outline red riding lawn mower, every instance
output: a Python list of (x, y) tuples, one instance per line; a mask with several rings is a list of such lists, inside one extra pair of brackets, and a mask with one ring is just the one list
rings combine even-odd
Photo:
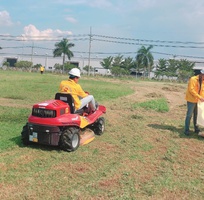
[(89, 108), (86, 106), (79, 110), (75, 111), (73, 98), (70, 94), (56, 93), (54, 100), (49, 100), (33, 105), (32, 112), (28, 119), (28, 121), (24, 127), (21, 133), (23, 145), (28, 145), (34, 143), (43, 144), (41, 145), (59, 146), (62, 150), (70, 152), (75, 150), (81, 145), (87, 144), (92, 141), (95, 137), (95, 135), (102, 135), (105, 129), (105, 118), (100, 116), (106, 113), (106, 106), (98, 105), (95, 112), (88, 112)]

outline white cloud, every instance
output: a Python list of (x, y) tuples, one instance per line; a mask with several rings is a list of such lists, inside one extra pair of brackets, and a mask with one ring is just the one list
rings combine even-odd
[(72, 32), (70, 31), (62, 31), (58, 29), (54, 30), (50, 29), (48, 29), (41, 31), (37, 29), (34, 25), (31, 24), (25, 27), (24, 28), (24, 34), (22, 34), (23, 40), (27, 40), (25, 39), (32, 37), (33, 40), (50, 39), (51, 39), (55, 38), (59, 36), (64, 37), (62, 36), (66, 37), (68, 35), (72, 35)]
[(66, 17), (65, 19), (69, 22), (74, 24), (78, 22), (77, 21), (75, 18), (71, 17)]
[(0, 26), (11, 26), (13, 23), (11, 20), (9, 13), (6, 11), (1, 11), (0, 14)]

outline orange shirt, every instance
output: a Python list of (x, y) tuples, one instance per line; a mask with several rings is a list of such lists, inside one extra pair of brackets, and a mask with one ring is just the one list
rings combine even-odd
[(200, 98), (203, 97), (204, 97), (204, 81), (202, 81), (201, 90), (200, 89), (200, 94), (198, 94), (200, 88), (199, 79), (199, 75), (191, 77), (189, 81), (188, 86), (186, 93), (186, 99), (188, 102), (197, 103)]
[(76, 111), (81, 105), (80, 98), (83, 98), (87, 96), (88, 94), (84, 92), (80, 85), (73, 80), (71, 79), (67, 80), (65, 80), (61, 81), (59, 89), (60, 94), (61, 93), (67, 93), (71, 94), (74, 100), (75, 107)]

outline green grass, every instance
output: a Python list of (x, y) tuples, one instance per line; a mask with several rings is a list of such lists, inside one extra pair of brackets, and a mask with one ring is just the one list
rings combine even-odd
[[(67, 75), (61, 75), (47, 74), (41, 75), (37, 73), (31, 73), (7, 71), (0, 71), (0, 77), (1, 75), (0, 84), (1, 92), (0, 97), (2, 97), (10, 99), (23, 100), (27, 103), (32, 103), (40, 101), (47, 99), (54, 98), (55, 93), (58, 92), (60, 83), (63, 80), (69, 79)], [(101, 101), (105, 101), (111, 99), (113, 99), (130, 94), (134, 91), (130, 88), (126, 88), (126, 84), (121, 85), (120, 83), (113, 83), (102, 81), (95, 79), (88, 80), (87, 77), (84, 81), (82, 76), (79, 82), (84, 90), (87, 91), (95, 96), (96, 100)]]
[(153, 110), (159, 112), (168, 112), (169, 110), (168, 104), (166, 99), (164, 98), (158, 98), (160, 99), (156, 99), (143, 102), (139, 103), (133, 105), (133, 108), (141, 107), (146, 109)]
[[(32, 105), (41, 101), (49, 99), (53, 99), (56, 92), (58, 92), (60, 81), (68, 78), (68, 76), (64, 75), (45, 74), (41, 75), (37, 73), (20, 72), (8, 71), (0, 71), (0, 77), (1, 75), (0, 84), (1, 91), (0, 98), (6, 99), (6, 106), (0, 106), (0, 125), (2, 128), (0, 134), (0, 151), (6, 151), (7, 148), (11, 148), (16, 145), (15, 140), (19, 143), (19, 138), (22, 127), (26, 122), (29, 115), (31, 113)], [(92, 80), (80, 78), (80, 83), (83, 89), (93, 94), (96, 100), (101, 103), (101, 102), (117, 98), (121, 96), (124, 96), (133, 92), (130, 88), (126, 88), (125, 83), (122, 87), (119, 83), (111, 83), (103, 81), (97, 80), (98, 79)], [(25, 105), (31, 108), (21, 108)]]
[(96, 100), (107, 107), (106, 122), (106, 132), (101, 136), (96, 136), (95, 140), (89, 144), (78, 148), (75, 152), (70, 153), (62, 151), (56, 147), (37, 145), (24, 146), (21, 142), (21, 131), (26, 122), (34, 103), (53, 98), (58, 89), (61, 80), (68, 79), (65, 75), (44, 74), (7, 71), (0, 71), (0, 86), (1, 90), (0, 97), (0, 145), (0, 199), (16, 200), (27, 199), (39, 200), (43, 199), (48, 200), (102, 199), (106, 200), (143, 199), (193, 199), (198, 200), (203, 199), (204, 194), (203, 173), (203, 140), (194, 135), (189, 138), (183, 137), (183, 118), (185, 114), (185, 107), (174, 107), (173, 113), (165, 98), (159, 99), (145, 100), (140, 103), (135, 103), (136, 93), (143, 93), (142, 88), (146, 88), (150, 85), (154, 88), (161, 86), (161, 83), (124, 79), (120, 80), (111, 78), (96, 77), (81, 77), (80, 82), (84, 90), (88, 91), (95, 96)]

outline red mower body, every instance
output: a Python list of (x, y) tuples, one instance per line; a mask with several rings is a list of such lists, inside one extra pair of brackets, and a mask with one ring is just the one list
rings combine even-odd
[[(79, 145), (82, 145), (88, 143), (94, 139), (94, 135), (101, 135), (104, 131), (105, 126), (105, 122), (103, 117), (100, 116), (106, 113), (106, 106), (99, 105), (96, 111), (91, 113), (87, 113), (85, 108), (79, 111), (72, 113), (73, 109), (71, 106), (73, 102), (69, 103), (61, 100), (55, 99), (53, 100), (49, 100), (33, 105), (32, 112), (28, 119), (27, 124), (23, 127), (22, 136), (22, 140), (25, 145), (33, 143), (56, 146), (60, 146), (64, 150), (69, 151), (73, 151), (77, 149)], [(86, 134), (86, 129), (90, 130), (88, 134)]]

